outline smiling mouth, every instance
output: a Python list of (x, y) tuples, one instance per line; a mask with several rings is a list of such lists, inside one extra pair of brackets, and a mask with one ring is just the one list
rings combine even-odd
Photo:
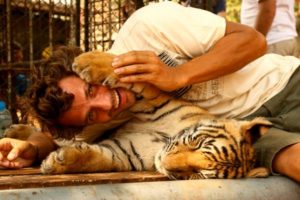
[(120, 105), (121, 98), (119, 93), (118, 90), (113, 90), (112, 93), (112, 100), (114, 109), (117, 109)]

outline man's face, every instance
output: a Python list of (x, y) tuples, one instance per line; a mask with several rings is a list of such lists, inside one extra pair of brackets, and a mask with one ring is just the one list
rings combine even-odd
[(74, 100), (69, 110), (63, 113), (58, 120), (61, 125), (65, 125), (82, 126), (102, 122), (107, 122), (114, 118), (118, 114), (131, 106), (135, 103), (135, 98), (134, 94), (130, 91), (122, 88), (111, 89), (107, 87), (100, 85), (92, 85), (87, 83), (75, 75), (61, 79), (58, 85), (62, 88), (62, 90), (68, 93), (72, 93), (74, 96)]

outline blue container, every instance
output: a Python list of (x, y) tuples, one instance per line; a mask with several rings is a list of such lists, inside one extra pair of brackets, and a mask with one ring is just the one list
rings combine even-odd
[(4, 137), (3, 136), (3, 134), (6, 128), (10, 126), (12, 123), (12, 117), (10, 112), (6, 107), (6, 105), (4, 101), (0, 101), (0, 138)]

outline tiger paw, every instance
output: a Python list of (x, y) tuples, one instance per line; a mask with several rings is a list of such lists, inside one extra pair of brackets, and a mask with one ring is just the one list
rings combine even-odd
[(78, 143), (76, 144), (62, 147), (56, 151), (51, 153), (42, 163), (41, 166), (41, 172), (45, 174), (51, 174), (72, 173), (80, 172), (84, 171), (84, 166), (88, 165), (87, 161), (88, 162), (90, 151), (89, 145), (85, 143)]
[(99, 51), (89, 51), (91, 52), (87, 52), (80, 55), (75, 58), (72, 67), (73, 71), (77, 73), (82, 79), (90, 83), (92, 83), (99, 84), (104, 82), (109, 76), (111, 80), (108, 81), (110, 82), (114, 79), (116, 79), (116, 75), (113, 73), (112, 62), (114, 55), (107, 53)]

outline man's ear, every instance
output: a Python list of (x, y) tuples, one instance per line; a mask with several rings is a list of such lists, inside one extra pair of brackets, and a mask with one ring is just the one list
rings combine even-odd
[(254, 144), (260, 137), (266, 133), (268, 129), (272, 126), (272, 123), (264, 118), (262, 117), (257, 117), (252, 120), (248, 121), (244, 121), (240, 123), (242, 123), (241, 128), (242, 133), (244, 133), (245, 138), (250, 144)]

